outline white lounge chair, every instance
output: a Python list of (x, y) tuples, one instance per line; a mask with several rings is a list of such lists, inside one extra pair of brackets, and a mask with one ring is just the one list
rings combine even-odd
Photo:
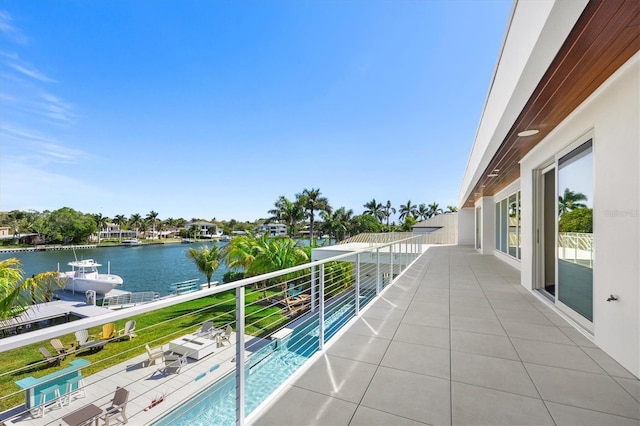
[(175, 374), (179, 373), (182, 367), (188, 364), (185, 354), (181, 356), (177, 354), (164, 355), (164, 360), (165, 366), (158, 371), (165, 375)]
[(225, 341), (229, 343), (231, 346), (230, 338), (233, 332), (233, 331), (230, 325), (227, 325), (225, 329), (224, 333), (218, 336), (218, 342), (217, 342), (219, 346), (222, 346)]
[(118, 337), (121, 338), (126, 338), (130, 340), (136, 336), (135, 332), (134, 332), (136, 324), (136, 320), (130, 320), (125, 323), (125, 327), (123, 329), (119, 330), (118, 331)]
[(214, 329), (212, 321), (205, 321), (202, 325), (200, 330), (195, 333), (198, 336), (206, 337), (210, 336)]
[(145, 344), (145, 347), (148, 354), (148, 365), (152, 365), (152, 363), (154, 364), (164, 359), (164, 352), (161, 346), (160, 347), (150, 348), (148, 344)]
[(88, 334), (88, 330), (84, 329), (85, 330), (79, 330), (75, 332), (77, 346), (80, 348), (94, 341), (94, 336)]

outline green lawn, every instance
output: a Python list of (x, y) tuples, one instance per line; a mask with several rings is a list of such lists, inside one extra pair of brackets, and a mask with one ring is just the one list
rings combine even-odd
[[(81, 358), (91, 361), (91, 365), (83, 369), (83, 375), (87, 376), (141, 354), (145, 353), (144, 343), (154, 346), (166, 343), (181, 335), (197, 330), (203, 321), (212, 320), (216, 326), (235, 325), (235, 291), (229, 291), (124, 319), (116, 322), (116, 330), (122, 329), (127, 320), (135, 318), (137, 337), (131, 340), (112, 341), (101, 350), (93, 352), (87, 350), (69, 354), (59, 367), (46, 368), (46, 365), (33, 365), (44, 359), (37, 349), (41, 346), (46, 347), (51, 353), (55, 352), (48, 341), (1, 353), (0, 362), (0, 412), (24, 403), (24, 393), (14, 382), (29, 375), (38, 378), (65, 367), (74, 359)], [(245, 332), (250, 335), (265, 337), (291, 319), (282, 308), (261, 304), (260, 299), (264, 296), (261, 290), (246, 290), (246, 305)], [(74, 333), (59, 337), (68, 349), (75, 341)], [(96, 327), (89, 330), (90, 334), (97, 336), (101, 331), (102, 327)], [(275, 291), (268, 291), (268, 297), (274, 297), (279, 293)], [(18, 372), (10, 372), (26, 366), (27, 368)], [(15, 392), (20, 392), (15, 395), (7, 396)]]

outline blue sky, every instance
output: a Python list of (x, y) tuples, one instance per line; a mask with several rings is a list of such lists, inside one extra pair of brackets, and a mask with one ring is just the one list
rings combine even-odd
[(280, 194), (292, 198), (306, 188), (319, 188), (334, 208), (344, 206), (359, 214), (368, 200), (391, 201), (396, 208), (407, 202), (454, 205), (501, 45), (511, 5), (511, 1), (166, 1), (65, 1), (3, 0), (0, 4), (0, 210), (54, 210), (64, 206), (105, 216), (159, 213), (159, 217), (252, 220), (266, 216)]

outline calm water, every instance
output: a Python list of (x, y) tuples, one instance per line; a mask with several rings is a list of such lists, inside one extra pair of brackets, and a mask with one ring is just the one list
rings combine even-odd
[[(195, 266), (192, 260), (188, 259), (186, 253), (190, 247), (198, 249), (204, 245), (211, 247), (211, 243), (180, 244), (181, 243), (130, 247), (112, 247), (78, 250), (74, 251), (78, 259), (93, 259), (104, 266), (99, 268), (100, 273), (108, 273), (108, 262), (110, 262), (110, 272), (123, 277), (124, 285), (118, 289), (134, 292), (143, 291), (156, 291), (162, 296), (171, 293), (170, 284), (197, 278), (202, 283), (206, 283), (206, 277)], [(65, 271), (71, 269), (66, 264), (74, 259), (74, 252), (70, 250), (55, 251), (14, 253), (0, 253), (0, 260), (14, 257), (21, 260), (25, 278), (46, 271), (56, 270)], [(222, 282), (222, 276), (228, 270), (222, 264), (213, 276), (212, 281)], [(221, 242), (217, 245), (223, 246), (228, 243)]]

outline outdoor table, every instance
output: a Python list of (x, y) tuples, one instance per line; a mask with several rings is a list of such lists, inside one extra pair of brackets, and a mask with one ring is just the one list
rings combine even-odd
[(40, 378), (28, 377), (19, 380), (15, 382), (18, 386), (25, 390), (25, 405), (27, 409), (33, 409), (49, 401), (42, 401), (41, 399), (46, 397), (46, 395), (40, 395), (41, 391), (55, 385), (59, 388), (59, 392), (61, 396), (65, 395), (67, 388), (66, 381), (82, 375), (81, 369), (90, 365), (90, 362), (81, 358), (79, 358), (70, 362), (69, 367), (51, 373)]
[(185, 355), (190, 358), (198, 360), (213, 353), (217, 347), (216, 342), (213, 338), (211, 339), (200, 336), (189, 334), (169, 342), (169, 350), (180, 355)]
[(77, 426), (85, 424), (89, 422), (95, 421), (95, 425), (98, 426), (98, 420), (99, 416), (103, 413), (102, 409), (93, 404), (88, 404), (82, 408), (62, 418), (65, 423), (70, 426)]

